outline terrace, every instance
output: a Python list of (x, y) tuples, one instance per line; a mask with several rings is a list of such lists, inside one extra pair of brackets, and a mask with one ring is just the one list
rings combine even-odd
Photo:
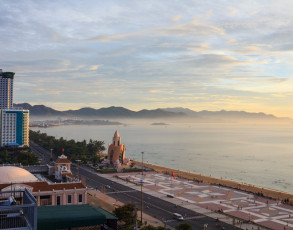
[(14, 228), (20, 229), (27, 230), (25, 229), (32, 230), (37, 230), (37, 202), (35, 198), (30, 194), (28, 190), (25, 189), (24, 191), (0, 191), (0, 229), (16, 229)]

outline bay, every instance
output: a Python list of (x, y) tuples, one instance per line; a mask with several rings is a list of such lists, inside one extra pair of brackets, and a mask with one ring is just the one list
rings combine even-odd
[(104, 141), (106, 149), (111, 142), (117, 128), (121, 136), (122, 141), (126, 146), (126, 157), (137, 160), (141, 160), (141, 152), (144, 152), (144, 161), (155, 164), (177, 169), (194, 172), (219, 178), (221, 178), (292, 193), (293, 189), (293, 164), (292, 160), (293, 152), (293, 124), (261, 124), (193, 123), (171, 123), (168, 125), (151, 125), (151, 122), (137, 123), (132, 122), (127, 125), (113, 126), (88, 126), (84, 125), (60, 126), (45, 128), (34, 128), (31, 130), (39, 130), (53, 136), (60, 138), (79, 140), (87, 140), (91, 139)]

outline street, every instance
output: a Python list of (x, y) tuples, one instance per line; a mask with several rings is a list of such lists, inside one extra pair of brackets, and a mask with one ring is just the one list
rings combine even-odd
[[(204, 229), (204, 225), (208, 224), (208, 229), (220, 229), (223, 227), (226, 229), (239, 229), (236, 227), (234, 227), (225, 223), (221, 223), (222, 227), (218, 226), (219, 224), (216, 220), (201, 214), (196, 213), (188, 209), (173, 204), (158, 198), (145, 193), (143, 193), (143, 212), (165, 222), (168, 226), (175, 227), (182, 223), (187, 223), (191, 225), (195, 229)], [(104, 186), (106, 190), (106, 194), (111, 197), (124, 203), (132, 202), (136, 204), (137, 208), (140, 209), (141, 195), (139, 191), (133, 189), (115, 182), (111, 181), (100, 176), (97, 173), (90, 169), (82, 167), (80, 167), (79, 172), (80, 176), (84, 176), (86, 179), (87, 186), (99, 190)], [(173, 213), (179, 213), (186, 217), (184, 221), (180, 221), (173, 219)], [(72, 164), (72, 171), (75, 175), (77, 171), (76, 167)], [(108, 186), (111, 188), (106, 188)]]
[[(240, 229), (238, 228), (222, 222), (220, 223), (214, 219), (182, 207), (163, 200), (145, 193), (143, 193), (143, 212), (160, 220), (164, 222), (168, 228), (169, 226), (174, 228), (179, 225), (183, 223), (187, 223), (191, 225), (194, 230), (204, 229), (204, 226), (206, 225), (209, 227), (205, 228), (209, 230), (230, 229)], [(101, 188), (105, 188), (107, 195), (121, 202), (126, 203), (132, 202), (132, 203), (136, 204), (137, 208), (140, 209), (141, 195), (139, 191), (133, 189), (115, 182), (102, 177), (98, 175), (98, 173), (93, 170), (86, 167), (80, 166), (79, 171), (80, 176), (84, 176), (86, 179), (86, 183), (89, 188), (101, 190)], [(47, 150), (36, 144), (31, 143), (30, 146), (33, 152), (45, 163), (49, 163), (50, 159), (50, 151)], [(179, 213), (185, 217), (185, 221), (181, 221), (173, 219), (173, 213)], [(71, 169), (73, 174), (77, 175), (77, 169), (73, 163)]]

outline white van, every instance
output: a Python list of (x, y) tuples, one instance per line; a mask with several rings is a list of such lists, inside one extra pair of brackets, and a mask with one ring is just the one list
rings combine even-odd
[(183, 221), (184, 219), (182, 215), (178, 213), (173, 213), (173, 218), (178, 220)]

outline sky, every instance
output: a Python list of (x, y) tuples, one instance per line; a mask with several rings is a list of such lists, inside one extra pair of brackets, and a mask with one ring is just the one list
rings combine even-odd
[(121, 106), (134, 110), (173, 107), (185, 107), (196, 111), (205, 110), (232, 110), (252, 112), (260, 112), (293, 118), (293, 0), (272, 1), (268, 0), (197, 0), (193, 1), (157, 0), (134, 1), (130, 0), (105, 1), (93, 0), (63, 0), (37, 1), (0, 0), (0, 69), (15, 72), (14, 89), (14, 103), (43, 104), (59, 110), (76, 109), (87, 107), (97, 108), (113, 106)]

